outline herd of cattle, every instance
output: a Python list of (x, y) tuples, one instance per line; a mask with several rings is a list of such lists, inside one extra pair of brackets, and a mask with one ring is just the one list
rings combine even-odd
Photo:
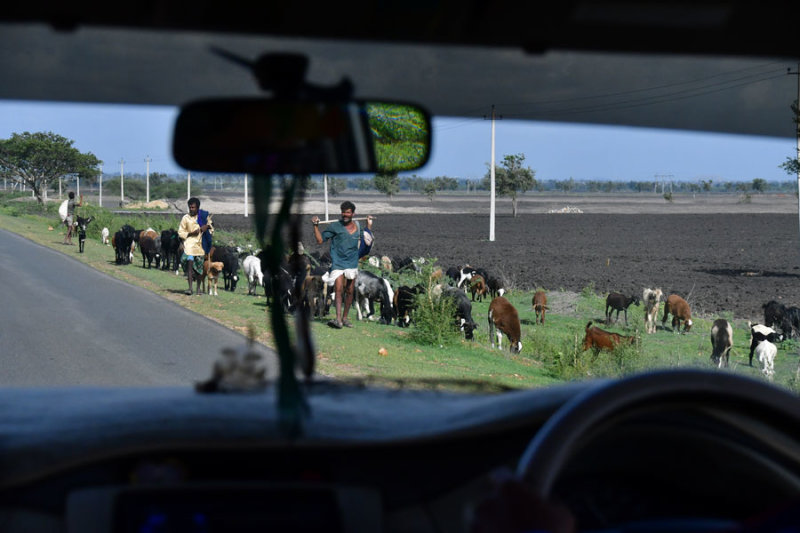
[[(376, 319), (382, 324), (408, 327), (411, 323), (418, 295), (431, 291), (434, 298), (449, 298), (453, 302), (455, 324), (471, 341), (478, 326), (472, 316), (472, 302), (491, 297), (487, 319), (492, 347), (502, 348), (502, 337), (508, 338), (511, 353), (522, 351), (520, 318), (516, 308), (503, 296), (506, 290), (502, 277), (491, 274), (484, 269), (467, 265), (443, 269), (433, 269), (428, 284), (401, 285), (395, 290), (386, 275), (390, 272), (421, 272), (424, 259), (406, 258), (398, 260), (384, 256), (368, 258), (369, 264), (383, 276), (361, 268), (357, 276), (353, 304), (359, 320)], [(225, 290), (235, 291), (241, 267), (248, 281), (248, 295), (255, 295), (259, 286), (263, 287), (268, 304), (275, 298), (286, 313), (302, 309), (311, 316), (321, 318), (329, 314), (333, 296), (323, 278), (330, 268), (330, 254), (315, 252), (306, 255), (302, 250), (287, 257), (277, 272), (267, 272), (263, 252), (255, 253), (236, 247), (215, 247), (207, 261), (220, 264)], [(159, 233), (150, 228), (140, 231), (126, 224), (110, 238), (117, 264), (131, 264), (137, 247), (141, 255), (143, 268), (159, 268), (180, 274), (182, 242), (174, 228)], [(764, 304), (764, 324), (750, 324), (750, 366), (755, 355), (762, 366), (762, 371), (770, 380), (773, 376), (777, 343), (800, 333), (800, 308), (785, 306), (775, 301)], [(645, 288), (641, 298), (612, 292), (606, 298), (605, 321), (608, 325), (622, 313), (628, 326), (627, 310), (632, 305), (644, 305), (646, 334), (655, 333), (657, 316), (663, 294), (661, 289)], [(598, 352), (636, 343), (636, 338), (600, 329), (590, 322), (586, 325), (582, 349)], [(711, 327), (712, 363), (719, 367), (727, 367), (733, 338), (732, 326), (726, 319), (716, 319)], [(673, 331), (689, 331), (693, 324), (689, 304), (677, 294), (670, 294), (664, 301), (662, 329), (671, 314)], [(540, 290), (533, 295), (531, 306), (535, 313), (535, 324), (544, 325), (547, 306), (547, 294)], [(103, 227), (103, 242), (108, 244), (108, 230)], [(376, 302), (381, 311), (376, 315)]]

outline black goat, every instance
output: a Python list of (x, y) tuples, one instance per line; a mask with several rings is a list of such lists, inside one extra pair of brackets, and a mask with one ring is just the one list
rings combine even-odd
[(628, 325), (627, 314), (627, 309), (631, 304), (640, 305), (640, 298), (635, 295), (629, 297), (617, 292), (612, 292), (607, 296), (605, 313), (606, 317), (606, 323), (611, 324), (611, 316), (614, 310), (617, 312), (615, 322), (618, 321), (620, 311), (624, 311), (625, 322), (626, 326)]

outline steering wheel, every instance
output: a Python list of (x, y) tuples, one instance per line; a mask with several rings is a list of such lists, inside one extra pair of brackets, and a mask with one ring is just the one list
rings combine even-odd
[(718, 408), (733, 412), (749, 413), (763, 421), (777, 420), (781, 427), (790, 428), (794, 431), (800, 426), (800, 400), (795, 396), (762, 381), (725, 372), (696, 370), (670, 370), (643, 374), (614, 381), (603, 381), (577, 395), (567, 402), (546, 422), (526, 448), (517, 467), (517, 478), (527, 482), (535, 491), (546, 499), (550, 497), (554, 484), (572, 456), (594, 436), (630, 417), (679, 407)]

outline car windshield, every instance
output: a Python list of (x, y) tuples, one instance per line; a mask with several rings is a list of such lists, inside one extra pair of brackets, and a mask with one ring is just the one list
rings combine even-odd
[[(539, 56), (499, 50), (504, 68), (535, 69), (548, 86), (510, 90), (504, 99), (486, 87), (504, 78), (499, 68), (462, 92), (447, 79), (471, 57), (484, 64), (484, 51), (449, 49), (413, 67), (398, 61), (398, 70), (416, 72), (425, 88), (403, 93), (407, 84), (385, 85), (373, 69), (377, 57), (397, 58), (414, 46), (369, 50), (363, 68), (349, 57), (321, 67), (312, 54), (313, 75), (331, 84), (352, 75), (359, 95), (418, 102), (433, 111), (431, 161), (416, 171), (380, 174), (257, 175), (187, 171), (176, 164), (170, 149), (178, 106), (146, 104), (148, 85), (159, 82), (137, 72), (105, 80), (94, 67), (112, 102), (116, 83), (129, 85), (126, 103), (82, 102), (73, 87), (66, 85), (61, 103), (54, 88), (23, 101), (20, 91), (36, 85), (34, 76), (19, 80), (0, 103), (0, 225), (6, 263), (16, 251), (14, 233), (93, 268), (98, 279), (114, 278), (160, 297), (143, 308), (129, 308), (114, 300), (86, 309), (60, 295), (25, 298), (37, 276), (50, 275), (52, 284), (69, 273), (16, 266), (3, 270), (15, 304), (2, 306), (4, 335), (16, 350), (1, 378), (2, 385), (192, 385), (207, 378), (222, 346), (250, 338), (270, 358), (269, 380), (278, 375), (273, 315), (279, 309), (288, 323), (289, 345), (302, 346), (306, 335), (295, 323), (300, 312), (308, 316), (315, 377), (390, 386), (484, 393), (545, 386), (601, 377), (619, 377), (656, 368), (720, 368), (797, 389), (796, 332), (800, 325), (797, 255), (798, 227), (796, 116), (797, 65), (780, 60), (687, 58), (644, 59), (638, 56), (555, 53)], [(149, 336), (136, 325), (142, 317), (171, 315), (178, 305), (244, 336), (198, 347), (210, 352), (187, 367), (184, 347), (170, 345), (168, 332), (135, 361), (107, 357), (114, 336)], [(198, 293), (187, 273), (198, 253), (188, 250), (185, 216), (210, 237), (217, 255), (199, 259), (198, 275), (207, 278)], [(770, 325), (781, 338), (774, 361), (751, 351), (751, 325)], [(78, 357), (103, 357), (74, 371), (53, 360), (62, 349)], [(347, 236), (363, 249), (354, 266), (337, 262)], [(285, 229), (270, 234), (283, 198), (295, 194)], [(265, 257), (281, 236), (283, 267), (269, 271)], [(201, 81), (215, 68), (237, 69), (209, 53), (198, 76)], [(721, 320), (732, 328), (732, 352), (715, 344)], [(175, 91), (175, 104), (230, 88)], [(238, 40), (228, 45), (253, 51), (265, 44)], [(112, 319), (130, 330), (108, 332), (102, 323)], [(300, 47), (323, 56), (325, 42)], [(189, 209), (189, 198), (198, 198), (202, 219)], [(120, 249), (126, 225), (135, 231)], [(264, 181), (272, 185), (272, 197), (264, 199)], [(93, 291), (92, 283), (63, 290)], [(127, 357), (137, 357), (133, 348), (118, 348)], [(238, 87), (251, 83), (242, 71)]]

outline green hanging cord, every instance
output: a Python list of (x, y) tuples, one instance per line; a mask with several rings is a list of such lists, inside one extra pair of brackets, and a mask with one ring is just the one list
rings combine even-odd
[[(286, 320), (281, 304), (281, 294), (277, 284), (272, 284), (272, 301), (270, 309), (271, 327), (275, 340), (279, 363), (279, 374), (277, 392), (278, 396), (279, 426), (285, 435), (292, 439), (303, 435), (303, 421), (310, 411), (295, 374), (297, 358), (296, 353), (291, 343)], [(291, 206), (296, 188), (296, 180), (292, 180), (290, 186), (284, 190), (284, 196), (281, 208), (274, 221), (270, 242), (266, 243), (267, 228), (269, 221), (269, 206), (272, 195), (272, 176), (254, 176), (254, 201), (257, 237), (265, 253), (268, 272), (279, 272), (284, 248), (281, 234), (284, 226), (289, 219)]]

